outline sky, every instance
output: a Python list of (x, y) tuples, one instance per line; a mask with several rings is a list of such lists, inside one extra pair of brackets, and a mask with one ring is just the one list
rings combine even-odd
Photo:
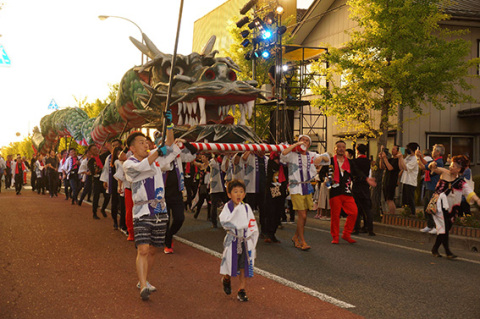
[[(0, 66), (0, 148), (12, 142), (23, 140), (40, 123), (40, 119), (51, 112), (47, 107), (53, 98), (59, 107), (76, 107), (75, 97), (79, 100), (86, 98), (88, 102), (106, 98), (109, 91), (109, 84), (119, 83), (125, 72), (132, 67), (141, 63), (141, 52), (129, 41), (129, 36), (141, 39), (140, 31), (130, 22), (115, 18), (111, 18), (101, 21), (98, 15), (120, 16), (134, 21), (162, 52), (173, 54), (180, 0), (90, 0), (76, 1), (54, 0), (0, 0), (5, 4), (0, 12), (0, 43), (11, 60), (11, 67)], [(184, 0), (184, 4), (178, 49), (178, 54), (191, 54), (193, 38), (193, 22), (227, 1), (223, 0)], [(297, 0), (297, 8), (307, 8), (313, 0)]]

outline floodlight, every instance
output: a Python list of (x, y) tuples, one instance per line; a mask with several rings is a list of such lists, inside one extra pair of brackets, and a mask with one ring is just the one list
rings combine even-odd
[(266, 24), (271, 25), (275, 22), (275, 14), (274, 12), (270, 12), (265, 16), (264, 20)]
[(276, 31), (278, 35), (283, 35), (286, 31), (287, 30), (286, 26), (281, 26), (277, 28), (277, 31)]
[(242, 27), (247, 23), (249, 22), (249, 18), (246, 16), (245, 16), (236, 23), (237, 27), (237, 28), (241, 28)]
[(272, 36), (272, 32), (269, 30), (267, 29), (263, 31), (262, 34), (262, 38), (265, 40), (267, 40), (271, 38)]
[(240, 14), (244, 15), (254, 6), (255, 6), (258, 1), (259, 0), (250, 0), (250, 1), (246, 3), (242, 9), (240, 10)]
[(240, 33), (242, 37), (242, 38), (246, 38), (250, 33), (248, 30), (244, 30)]
[(244, 39), (241, 43), (241, 44), (243, 47), (247, 47), (250, 43), (250, 40), (248, 39)]

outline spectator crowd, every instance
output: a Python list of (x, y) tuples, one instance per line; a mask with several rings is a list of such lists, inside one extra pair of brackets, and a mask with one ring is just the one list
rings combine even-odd
[[(374, 237), (371, 189), (378, 184), (372, 176), (373, 161), (368, 156), (368, 146), (358, 143), (353, 152), (343, 140), (335, 142), (333, 154), (308, 151), (313, 143), (308, 135), (300, 135), (297, 142), (280, 152), (208, 153), (198, 153), (194, 146), (182, 139), (174, 140), (170, 124), (164, 141), (160, 138), (155, 141), (139, 132), (131, 133), (125, 142), (115, 139), (100, 146), (90, 144), (84, 154), (77, 154), (76, 148), (39, 154), (28, 160), (20, 155), (0, 157), (0, 174), (6, 190), (14, 186), (16, 194), (20, 196), (29, 171), (32, 192), (57, 198), (63, 185), (65, 199), (69, 204), (81, 206), (84, 201), (92, 202), (92, 219), (99, 220), (98, 210), (105, 218), (109, 202), (113, 228), (122, 232), (131, 241), (135, 241), (138, 253), (137, 260), (138, 286), (145, 301), (155, 289), (146, 279), (157, 247), (162, 247), (165, 254), (174, 253), (173, 237), (181, 228), (187, 211), (196, 219), (201, 215), (203, 205), (207, 204), (206, 219), (217, 229), (219, 220), (233, 241), (248, 251), (253, 248), (247, 240), (232, 234), (230, 227), (234, 219), (224, 217), (237, 211), (243, 196), (235, 195), (243, 189), (245, 202), (251, 210), (259, 213), (257, 218), (259, 238), (269, 244), (281, 243), (275, 234), (282, 223), (296, 221), (296, 229), (291, 240), (296, 248), (305, 251), (311, 249), (304, 234), (308, 211), (316, 211), (315, 219), (330, 220), (331, 244), (338, 244), (340, 238), (351, 244), (357, 241), (351, 236), (365, 233)], [(439, 144), (433, 146), (431, 150), (420, 151), (418, 143), (410, 143), (404, 148), (393, 146), (390, 153), (384, 148), (378, 155), (380, 169), (384, 171), (382, 189), (387, 214), (394, 214), (397, 208), (396, 201), (400, 194), (402, 206), (414, 216), (416, 212), (415, 193), (420, 187), (428, 226), (421, 230), (438, 236), (431, 253), (436, 257), (441, 257), (438, 248), (443, 245), (448, 258), (455, 258), (448, 245), (448, 232), (456, 216), (468, 211), (473, 200), (480, 205), (480, 200), (473, 191), (468, 158), (462, 155), (450, 157), (445, 161), (445, 147)], [(233, 274), (228, 270), (222, 280), (225, 292), (230, 290), (229, 276)], [(239, 300), (247, 301), (242, 280), (243, 293), (238, 295)], [(344, 228), (340, 230), (340, 216), (346, 216)]]

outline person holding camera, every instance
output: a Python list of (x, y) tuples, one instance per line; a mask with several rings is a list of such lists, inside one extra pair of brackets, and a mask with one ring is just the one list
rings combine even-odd
[(426, 187), (425, 191), (424, 200), (424, 212), (427, 219), (427, 226), (420, 231), (427, 232), (434, 235), (436, 234), (436, 230), (434, 221), (432, 215), (426, 213), (427, 207), (435, 191), (436, 186), (441, 176), (437, 174), (429, 169), (429, 163), (436, 162), (438, 168), (444, 167), (443, 156), (445, 152), (445, 147), (441, 144), (434, 144), (432, 151), (432, 158), (424, 156), (420, 150), (417, 150), (415, 153), (418, 159), (418, 164), (420, 168), (425, 170), (425, 175), (424, 179)]
[(402, 171), (401, 182), (403, 184), (402, 193), (402, 205), (406, 206), (410, 209), (411, 215), (415, 216), (416, 212), (415, 205), (415, 192), (417, 185), (417, 180), (419, 168), (416, 158), (415, 153), (419, 148), (419, 144), (412, 142), (407, 145), (405, 150), (406, 156), (404, 160), (403, 156), (399, 158), (399, 166)]
[(400, 172), (399, 163), (399, 157), (403, 158), (402, 154), (399, 150), (399, 145), (394, 145), (392, 149), (391, 155), (390, 159), (387, 155), (388, 153), (388, 149), (384, 149), (379, 155), (380, 161), (380, 169), (386, 169), (384, 183), (384, 197), (388, 207), (388, 214), (395, 214), (396, 210), (396, 206), (394, 201), (395, 195), (395, 191), (398, 184), (399, 176)]
[(72, 189), (72, 193), (71, 197), (72, 201), (72, 205), (76, 204), (78, 200), (77, 198), (77, 194), (79, 186), (79, 182), (78, 171), (80, 166), (80, 162), (77, 156), (76, 150), (73, 148), (69, 148), (69, 158), (67, 161), (65, 170), (67, 178), (69, 182), (70, 188)]

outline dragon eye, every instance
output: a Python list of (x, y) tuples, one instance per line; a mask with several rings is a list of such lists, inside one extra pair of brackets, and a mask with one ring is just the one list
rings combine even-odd
[(231, 70), (230, 70), (228, 74), (228, 79), (231, 81), (236, 81), (237, 77), (235, 72)]
[(209, 69), (205, 71), (204, 75), (207, 80), (214, 80), (216, 76), (214, 71), (210, 69)]
[[(174, 70), (174, 75), (182, 75), (184, 72), (183, 68), (182, 68), (178, 66), (176, 66)], [(171, 70), (171, 66), (169, 66), (166, 70), (167, 75), (170, 76)]]

